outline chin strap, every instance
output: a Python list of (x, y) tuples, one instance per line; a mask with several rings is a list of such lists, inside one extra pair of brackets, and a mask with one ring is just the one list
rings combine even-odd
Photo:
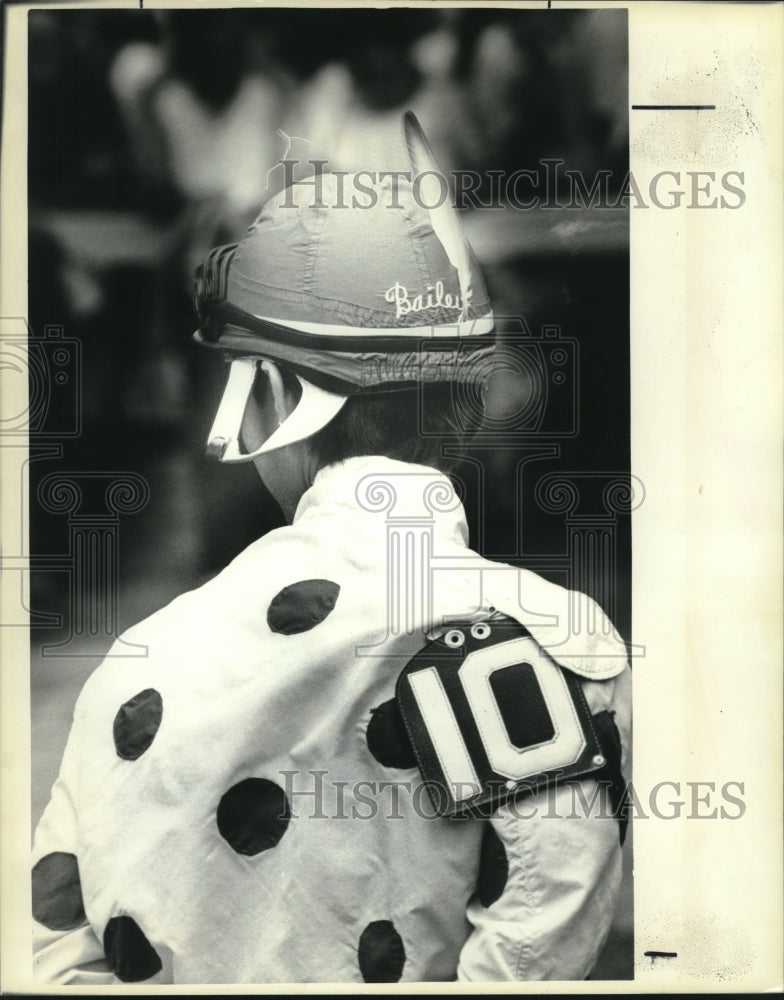
[(247, 403), (254, 384), (257, 371), (257, 359), (249, 358), (239, 358), (231, 362), (227, 384), (211, 429), (209, 433), (206, 453), (209, 458), (224, 462), (242, 462), (251, 460), (256, 453), (244, 454), (240, 452), (239, 436)]

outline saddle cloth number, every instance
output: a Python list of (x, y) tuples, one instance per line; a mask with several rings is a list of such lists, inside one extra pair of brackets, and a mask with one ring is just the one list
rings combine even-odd
[(578, 678), (561, 668), (518, 623), (480, 629), (452, 629), (426, 645), (407, 666), (399, 678), (396, 695), (406, 728), (435, 808), (441, 814), (453, 814), (492, 802), (496, 805), (524, 789), (532, 790), (600, 768), (604, 762)]

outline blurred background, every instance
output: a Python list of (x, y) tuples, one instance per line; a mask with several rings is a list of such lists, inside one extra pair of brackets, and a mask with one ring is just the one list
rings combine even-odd
[[(575, 205), (566, 170), (579, 171), (588, 185), (603, 171), (611, 204), (621, 194), (628, 165), (626, 16), (623, 10), (524, 11), (487, 8), (371, 9), (267, 8), (209, 10), (32, 10), (29, 14), (29, 324), (44, 366), (60, 365), (57, 402), (51, 403), (38, 440), (58, 444), (59, 458), (36, 448), (31, 430), (30, 495), (33, 751), (33, 824), (37, 823), (56, 775), (78, 689), (119, 632), (208, 578), (282, 517), (251, 467), (214, 466), (204, 459), (204, 444), (223, 385), (223, 366), (192, 343), (191, 272), (212, 246), (238, 239), (259, 211), (268, 172), (296, 136), (297, 151), (342, 170), (407, 169), (400, 133), (402, 111), (415, 110), (444, 170), (477, 171), (479, 199), (495, 202), (493, 179), (520, 169), (545, 171), (542, 160), (564, 161), (549, 202), (524, 211), (507, 203), (462, 209), (462, 221), (484, 271), (511, 364), (539, 386), (535, 406), (516, 412), (503, 378), (492, 387), (489, 410), (500, 416), (458, 467), (474, 548), (593, 594), (630, 641), (630, 519), (621, 487), (629, 471), (628, 216), (624, 201), (616, 209)], [(632, 977), (631, 850), (628, 846), (623, 899), (611, 938), (592, 979)], [(130, 476), (135, 500), (107, 507), (105, 477)], [(98, 583), (77, 560), (100, 545), (111, 566)], [(81, 482), (83, 506), (58, 503), (55, 478)], [(88, 591), (93, 605), (86, 616), (76, 606)]]

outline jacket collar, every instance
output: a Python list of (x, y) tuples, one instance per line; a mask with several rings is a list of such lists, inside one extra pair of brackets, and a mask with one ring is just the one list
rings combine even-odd
[(328, 512), (339, 513), (356, 518), (373, 517), (381, 523), (432, 523), (439, 536), (449, 536), (455, 543), (466, 546), (468, 542), (468, 530), (464, 509), (452, 483), (446, 475), (431, 467), (395, 460), (382, 456), (361, 456), (325, 467), (318, 472), (311, 488), (306, 491), (299, 503), (293, 519), (294, 524), (316, 513), (320, 516)]

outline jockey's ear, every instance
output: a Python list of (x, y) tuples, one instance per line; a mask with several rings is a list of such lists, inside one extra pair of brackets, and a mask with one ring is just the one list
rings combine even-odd
[(279, 425), (288, 418), (295, 408), (299, 400), (299, 394), (295, 392), (292, 386), (285, 381), (278, 365), (274, 361), (264, 360), (260, 366), (262, 371), (267, 375), (276, 417)]
[(291, 414), (296, 407), (301, 394), (298, 384), (293, 376), (287, 377), (275, 362), (267, 360), (256, 362), (257, 371), (253, 384), (253, 388), (247, 399), (242, 420), (241, 439), (247, 453), (251, 454), (266, 443)]
[(240, 437), (245, 453), (253, 453), (271, 436), (280, 424), (277, 414), (277, 409), (269, 378), (262, 373), (260, 362), (254, 362), (255, 373), (252, 390), (247, 397), (241, 423)]
[[(260, 477), (290, 524), (303, 493), (312, 485), (317, 469), (309, 448), (307, 438), (299, 438), (296, 426), (313, 402), (310, 393), (319, 393), (309, 383), (301, 382), (289, 371), (268, 360), (259, 362), (259, 373), (244, 416), (242, 435)], [(290, 440), (284, 439), (288, 429), (294, 427)], [(268, 451), (264, 445), (272, 445)]]

